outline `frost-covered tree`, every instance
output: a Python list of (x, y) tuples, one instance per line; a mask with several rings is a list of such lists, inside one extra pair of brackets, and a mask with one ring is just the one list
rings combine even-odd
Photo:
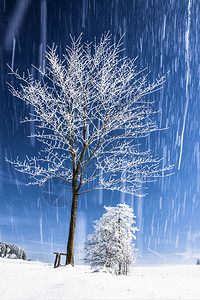
[(125, 204), (118, 204), (117, 207), (105, 207), (106, 211), (107, 211), (99, 220), (95, 221), (94, 229), (95, 229), (94, 233), (89, 236), (85, 244), (85, 250), (86, 254), (85, 261), (91, 265), (91, 267), (102, 266), (108, 267), (114, 269), (115, 273), (119, 275), (122, 274), (127, 275), (128, 268), (131, 264), (136, 262), (136, 255), (135, 246), (132, 241), (136, 239), (134, 232), (138, 230), (135, 224), (133, 210), (132, 208)]
[(26, 255), (23, 249), (22, 248), (15, 245), (9, 244), (4, 243), (0, 242), (0, 257), (3, 257), (15, 259), (21, 259), (25, 260), (26, 259)]
[[(76, 40), (72, 38), (71, 47), (66, 46), (66, 51), (62, 58), (57, 57), (55, 45), (46, 52), (47, 65), (45, 70), (36, 68), (40, 75), (37, 81), (30, 73), (21, 75), (17, 71), (11, 70), (11, 74), (15, 75), (20, 82), (19, 90), (9, 83), (9, 87), (12, 94), (32, 107), (29, 117), (25, 118), (24, 122), (35, 122), (36, 132), (31, 135), (43, 144), (42, 151), (38, 152), (38, 156), (32, 158), (28, 157), (23, 161), (18, 160), (10, 161), (18, 171), (25, 173), (30, 176), (30, 183), (42, 185), (48, 180), (54, 178), (59, 178), (70, 184), (72, 189), (71, 215), (68, 239), (66, 263), (74, 265), (74, 245), (78, 197), (82, 194), (97, 189), (103, 189), (114, 190), (132, 194), (137, 194), (142, 183), (164, 174), (165, 169), (160, 170), (159, 164), (160, 160), (151, 156), (150, 152), (138, 148), (141, 140), (158, 128), (151, 117), (156, 113), (151, 107), (151, 103), (144, 99), (146, 95), (159, 89), (164, 81), (163, 77), (150, 84), (147, 84), (147, 76), (141, 70), (136, 72), (135, 61), (121, 56), (121, 41), (117, 44), (111, 44), (110, 37), (107, 33), (101, 38), (99, 43), (89, 44), (81, 44), (81, 36)], [(140, 142), (136, 141), (140, 137)]]

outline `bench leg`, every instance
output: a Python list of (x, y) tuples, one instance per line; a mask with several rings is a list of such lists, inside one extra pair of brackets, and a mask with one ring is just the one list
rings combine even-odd
[(58, 259), (58, 254), (56, 254), (56, 256), (54, 264), (54, 268), (58, 267), (58, 263), (57, 265)]
[(61, 255), (59, 253), (58, 262), (58, 266), (60, 266)]

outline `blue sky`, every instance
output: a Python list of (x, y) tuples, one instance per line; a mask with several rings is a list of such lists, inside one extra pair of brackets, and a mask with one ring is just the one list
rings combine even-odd
[[(43, 187), (27, 186), (28, 179), (25, 175), (17, 173), (12, 167), (5, 162), (5, 157), (22, 159), (27, 155), (36, 155), (41, 144), (26, 137), (35, 129), (29, 125), (19, 124), (30, 108), (9, 94), (6, 82), (14, 80), (8, 73), (7, 63), (22, 72), (28, 69), (33, 70), (31, 64), (39, 66), (45, 63), (43, 55), (47, 45), (58, 44), (58, 54), (64, 53), (65, 45), (70, 43), (69, 34), (78, 37), (82, 31), (84, 41), (93, 41), (95, 36), (98, 40), (103, 32), (111, 31), (113, 43), (124, 33), (125, 54), (130, 58), (138, 56), (136, 61), (138, 68), (147, 68), (150, 80), (164, 74), (168, 73), (163, 89), (151, 96), (155, 101), (155, 108), (161, 110), (157, 117), (157, 122), (160, 127), (169, 129), (156, 132), (145, 143), (157, 155), (164, 158), (164, 164), (174, 164), (174, 175), (144, 186), (144, 192), (148, 188), (146, 197), (140, 198), (109, 191), (92, 192), (87, 195), (82, 195), (79, 202), (76, 240), (76, 263), (81, 263), (83, 255), (83, 244), (87, 234), (92, 232), (92, 222), (104, 213), (104, 205), (115, 205), (120, 202), (125, 202), (133, 207), (137, 218), (137, 224), (140, 230), (137, 235), (136, 245), (138, 248), (140, 264), (168, 263), (176, 262), (180, 263), (195, 262), (200, 255), (200, 137), (199, 73), (200, 53), (199, 33), (200, 29), (200, 1), (191, 0), (190, 8), (188, 0), (173, 0), (169, 1), (159, 0), (131, 0), (121, 1), (111, 0), (59, 1), (47, 0), (35, 1), (24, 0), (16, 1), (0, 1), (0, 65), (1, 69), (0, 96), (1, 105), (0, 136), (0, 241), (19, 245), (23, 247), (29, 258), (53, 262), (53, 251), (66, 251), (66, 246), (70, 212), (70, 196), (69, 187), (64, 186), (62, 182), (55, 181)], [(59, 205), (55, 205), (54, 201), (58, 196), (60, 200)], [(188, 49), (186, 37), (189, 28)], [(188, 28), (188, 17), (190, 13), (191, 21)], [(52, 196), (48, 196), (49, 188)], [(189, 75), (189, 82), (185, 81)]]

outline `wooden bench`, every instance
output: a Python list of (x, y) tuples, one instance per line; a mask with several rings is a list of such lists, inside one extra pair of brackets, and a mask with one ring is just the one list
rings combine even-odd
[(56, 253), (56, 256), (54, 264), (54, 268), (56, 268), (60, 266), (61, 264), (60, 263), (61, 259), (61, 255), (66, 256), (68, 255), (65, 253), (54, 252), (55, 255)]

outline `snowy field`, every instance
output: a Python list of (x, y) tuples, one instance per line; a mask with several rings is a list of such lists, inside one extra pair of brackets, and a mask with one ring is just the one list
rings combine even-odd
[(179, 266), (140, 267), (133, 268), (129, 276), (115, 276), (101, 272), (92, 272), (88, 266), (77, 266), (73, 269), (71, 266), (61, 267), (54, 269), (53, 265), (36, 262), (30, 262), (19, 260), (15, 260), (0, 258), (0, 299), (69, 299), (148, 299), (146, 300), (155, 299), (200, 299), (200, 266), (195, 265)]

